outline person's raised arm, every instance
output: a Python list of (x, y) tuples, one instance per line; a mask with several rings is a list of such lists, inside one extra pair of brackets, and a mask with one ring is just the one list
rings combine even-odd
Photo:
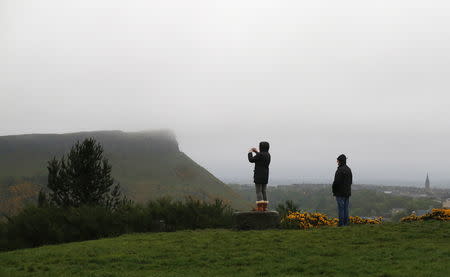
[[(250, 163), (254, 163), (259, 160), (260, 156), (259, 152), (254, 148), (250, 149), (250, 150), (248, 154), (248, 159)], [(257, 153), (255, 154), (257, 155), (253, 156), (253, 152)]]

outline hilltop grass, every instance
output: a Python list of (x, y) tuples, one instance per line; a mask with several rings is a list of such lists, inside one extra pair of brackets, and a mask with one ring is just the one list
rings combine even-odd
[(434, 276), (450, 276), (450, 224), (446, 222), (418, 222), (395, 224), (355, 226), (341, 228), (331, 227), (302, 231), (296, 230), (245, 231), (217, 230), (185, 231), (165, 233), (134, 234), (113, 238), (51, 246), (0, 253), (0, 276), (93, 276), (111, 277), (152, 276), (353, 276)]

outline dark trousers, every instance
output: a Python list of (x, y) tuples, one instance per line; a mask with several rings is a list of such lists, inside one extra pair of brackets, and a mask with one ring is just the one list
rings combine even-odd
[(349, 197), (342, 197), (336, 196), (337, 205), (338, 207), (339, 221), (338, 226), (345, 226), (349, 225)]
[(261, 200), (267, 201), (266, 188), (267, 190), (267, 184), (255, 184), (256, 191), (257, 201), (263, 201)]

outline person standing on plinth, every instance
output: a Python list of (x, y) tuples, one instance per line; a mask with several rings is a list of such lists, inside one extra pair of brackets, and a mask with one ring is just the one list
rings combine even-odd
[[(250, 163), (255, 163), (254, 174), (254, 181), (256, 190), (257, 202), (256, 200), (257, 207), (257, 211), (266, 211), (268, 206), (267, 196), (266, 191), (267, 186), (269, 177), (269, 167), (271, 160), (271, 156), (269, 152), (269, 143), (264, 141), (259, 143), (259, 151), (255, 148), (250, 149), (248, 155), (248, 159)], [(255, 153), (255, 156), (252, 154)]]

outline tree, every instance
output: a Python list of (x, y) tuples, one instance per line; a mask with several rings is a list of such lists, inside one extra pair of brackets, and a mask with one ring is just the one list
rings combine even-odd
[(121, 194), (119, 184), (115, 184), (114, 180), (111, 176), (111, 166), (107, 159), (103, 158), (103, 147), (93, 139), (86, 139), (81, 143), (78, 141), (71, 149), (66, 159), (64, 155), (59, 162), (55, 157), (48, 162), (48, 188), (50, 189), (49, 198), (50, 203), (62, 207), (78, 207), (84, 205), (89, 205), (102, 206), (113, 209), (126, 200)]

